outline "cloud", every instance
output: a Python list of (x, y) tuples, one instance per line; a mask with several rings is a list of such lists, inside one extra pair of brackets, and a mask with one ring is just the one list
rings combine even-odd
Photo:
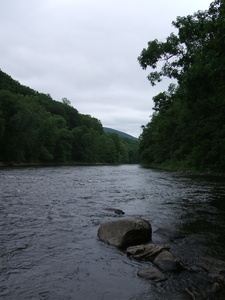
[(59, 101), (64, 97), (68, 98), (72, 104), (80, 113), (89, 114), (101, 120), (104, 126), (114, 128), (136, 136), (140, 135), (140, 126), (147, 123), (152, 112), (152, 97), (161, 91), (167, 89), (168, 81), (152, 89), (146, 78), (148, 71), (143, 71), (136, 60), (148, 41), (156, 38), (162, 40), (175, 30), (170, 24), (179, 15), (186, 15), (202, 9), (207, 9), (211, 1), (201, 0), (191, 0), (187, 1), (173, 0), (169, 1), (161, 0), (58, 0), (0, 0), (0, 24), (2, 29), (0, 35), (2, 47), (0, 49), (1, 69), (23, 84), (27, 85), (41, 92), (48, 93), (55, 99)]

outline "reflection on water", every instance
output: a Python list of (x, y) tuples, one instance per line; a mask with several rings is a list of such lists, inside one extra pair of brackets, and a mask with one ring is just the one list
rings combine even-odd
[[(180, 174), (142, 168), (137, 165), (123, 165), (121, 166), (84, 166), (33, 168), (12, 168), (0, 170), (0, 232), (1, 276), (0, 295), (2, 299), (74, 299), (78, 300), (89, 299), (95, 300), (104, 299), (108, 300), (115, 299), (191, 299), (186, 288), (198, 291), (206, 289), (209, 284), (207, 276), (201, 273), (191, 273), (186, 271), (180, 274), (171, 274), (166, 282), (156, 284), (138, 277), (137, 271), (148, 264), (130, 259), (123, 253), (113, 247), (104, 244), (97, 239), (98, 226), (103, 222), (122, 217), (115, 214), (106, 208), (117, 208), (123, 210), (126, 216), (140, 216), (151, 222), (154, 231), (160, 226), (169, 226), (186, 231), (186, 238), (173, 241), (165, 240), (153, 233), (153, 242), (168, 246), (175, 255), (189, 267), (193, 266), (200, 256), (209, 256), (225, 260), (224, 242), (225, 216), (225, 184), (223, 178), (211, 178), (196, 176), (187, 176)], [(217, 295), (215, 299), (224, 299), (223, 295)]]

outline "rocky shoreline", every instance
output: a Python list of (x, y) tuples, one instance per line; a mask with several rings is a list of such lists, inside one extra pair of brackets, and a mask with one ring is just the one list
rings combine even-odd
[[(193, 299), (208, 299), (207, 297), (216, 293), (224, 292), (225, 288), (225, 261), (223, 261), (208, 257), (199, 257), (195, 266), (186, 266), (173, 255), (169, 248), (151, 243), (152, 237), (152, 230), (151, 225), (147, 220), (137, 217), (120, 217), (119, 219), (104, 223), (100, 225), (97, 233), (99, 240), (113, 246), (117, 247), (126, 254), (129, 259), (134, 259), (144, 261), (146, 261), (146, 267), (139, 270), (137, 270), (137, 275), (142, 278), (155, 282), (166, 281), (172, 272), (178, 274), (184, 271), (192, 273), (196, 273), (207, 272), (209, 283), (209, 289), (200, 293), (194, 292), (188, 288), (184, 291)], [(185, 234), (176, 229), (165, 227), (161, 227), (154, 233), (166, 236), (172, 241), (178, 238), (184, 238)]]

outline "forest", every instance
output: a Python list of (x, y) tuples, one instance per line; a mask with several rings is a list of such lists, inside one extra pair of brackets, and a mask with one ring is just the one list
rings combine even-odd
[(70, 105), (70, 101), (64, 97), (61, 102), (53, 100), (49, 94), (40, 93), (28, 87), (22, 85), (0, 69), (0, 162), (4, 164), (59, 163), (81, 163), (94, 164), (99, 163), (104, 164), (139, 163), (139, 141), (121, 137), (115, 133), (105, 133), (99, 120), (89, 115), (80, 114), (77, 110)]
[(150, 67), (150, 72), (147, 78), (153, 86), (165, 78), (172, 79), (167, 91), (160, 93), (153, 98), (154, 104), (154, 111), (148, 124), (144, 126), (140, 139), (140, 150), (141, 160), (144, 165), (164, 167), (173, 169), (224, 173), (225, 169), (225, 5), (223, 1), (217, 0), (210, 4), (209, 9), (205, 11), (199, 11), (194, 14), (183, 17), (179, 17), (172, 23), (176, 30), (177, 34), (171, 33), (164, 41), (154, 40), (148, 42), (147, 47), (143, 49), (138, 59), (139, 64), (145, 70)]

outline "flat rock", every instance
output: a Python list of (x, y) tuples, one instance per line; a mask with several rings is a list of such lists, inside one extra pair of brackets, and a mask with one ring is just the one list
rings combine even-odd
[(98, 230), (98, 236), (100, 240), (109, 244), (116, 246), (120, 248), (126, 248), (130, 246), (136, 245), (148, 242), (151, 238), (152, 232), (151, 224), (147, 221), (141, 218), (137, 217), (125, 217), (127, 218), (122, 218), (101, 224)]
[(132, 246), (127, 248), (126, 251), (127, 255), (133, 258), (137, 259), (141, 259), (146, 260), (153, 261), (157, 255), (165, 249), (164, 247), (158, 246), (154, 244), (141, 244), (143, 245)]
[(161, 270), (166, 271), (175, 272), (179, 271), (183, 268), (180, 262), (177, 260), (175, 258), (169, 251), (162, 251), (155, 259), (153, 262), (156, 266), (158, 266)]
[(139, 270), (137, 274), (141, 277), (147, 279), (152, 280), (156, 282), (163, 281), (167, 279), (166, 275), (164, 274), (159, 270), (155, 267), (151, 266), (153, 267), (150, 267)]

